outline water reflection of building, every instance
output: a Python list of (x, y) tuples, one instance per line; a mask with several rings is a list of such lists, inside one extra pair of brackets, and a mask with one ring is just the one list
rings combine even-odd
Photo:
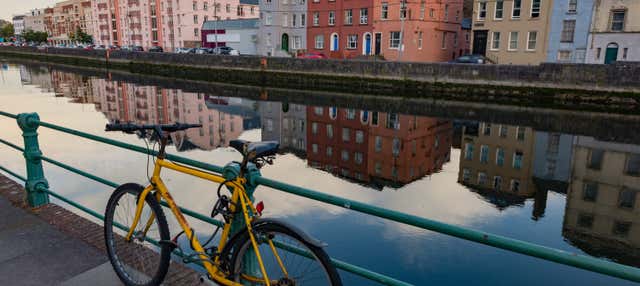
[(125, 122), (134, 122), (144, 124), (171, 123), (175, 122), (200, 123), (204, 127), (197, 129), (190, 129), (184, 132), (174, 133), (172, 139), (178, 150), (186, 150), (197, 148), (208, 150), (227, 145), (230, 140), (237, 138), (243, 130), (243, 116), (219, 111), (229, 105), (217, 101), (209, 102), (209, 97), (204, 94), (165, 89), (153, 86), (143, 86), (120, 82), (115, 82), (96, 78), (92, 80), (95, 94), (98, 100), (96, 106), (111, 121), (118, 120)]
[(20, 73), (22, 82), (26, 84), (30, 84), (39, 87), (42, 91), (47, 92), (52, 92), (54, 91), (50, 73), (48, 68), (44, 66), (36, 66), (32, 67), (21, 65), (20, 68)]
[(469, 186), (482, 193), (504, 195), (506, 200), (512, 195), (514, 200), (519, 201), (524, 197), (528, 197), (536, 193), (532, 181), (532, 164), (534, 148), (534, 133), (532, 129), (527, 127), (482, 122), (475, 126), (466, 125), (463, 129), (462, 140), (462, 148), (458, 180), (462, 184)]
[(73, 103), (92, 103), (96, 101), (90, 79), (89, 77), (72, 73), (65, 72), (57, 70), (51, 70), (50, 73), (53, 89), (57, 97), (63, 97), (70, 98)]
[(452, 131), (452, 122), (433, 118), (358, 110), (321, 107), (307, 107), (307, 142), (306, 147), (308, 164), (315, 168), (323, 169), (329, 172), (361, 182), (378, 186), (390, 185), (396, 188), (440, 169), (444, 163), (449, 161)]
[(262, 101), (258, 103), (258, 108), (262, 122), (262, 140), (267, 141), (274, 140), (280, 142), (280, 150), (286, 152), (291, 152), (301, 157), (306, 157), (306, 122), (307, 110), (305, 106), (298, 104), (285, 104), (278, 102)]
[(640, 196), (638, 195), (640, 183), (640, 146), (600, 141), (591, 137), (576, 136), (574, 143), (572, 179), (567, 196), (567, 201), (563, 226), (563, 235), (574, 244), (591, 255), (608, 257), (636, 267), (640, 266)]

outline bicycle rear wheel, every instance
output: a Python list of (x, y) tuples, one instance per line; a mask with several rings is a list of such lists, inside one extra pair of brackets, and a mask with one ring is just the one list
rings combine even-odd
[(171, 247), (166, 243), (159, 243), (163, 241), (170, 241), (170, 235), (165, 216), (156, 198), (150, 192), (146, 197), (141, 217), (130, 241), (125, 240), (128, 228), (132, 225), (135, 216), (137, 201), (142, 190), (141, 186), (133, 184), (126, 184), (115, 190), (108, 203), (105, 215), (105, 239), (108, 255), (115, 272), (124, 284), (135, 286), (144, 286), (159, 285), (164, 279), (169, 267)]
[[(256, 237), (261, 258), (271, 285), (278, 286), (298, 286), (302, 285), (309, 286), (342, 286), (338, 272), (330, 262), (329, 257), (323, 249), (305, 240), (301, 234), (283, 224), (271, 222), (254, 226), (253, 232)], [(246, 285), (265, 285), (248, 232), (246, 232), (238, 240), (231, 259), (231, 279)]]

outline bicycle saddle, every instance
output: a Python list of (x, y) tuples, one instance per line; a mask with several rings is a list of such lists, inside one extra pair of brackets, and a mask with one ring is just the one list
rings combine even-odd
[(229, 145), (241, 153), (248, 161), (252, 161), (259, 158), (275, 155), (279, 147), (279, 142), (275, 141), (251, 142), (244, 140), (237, 139), (229, 141)]

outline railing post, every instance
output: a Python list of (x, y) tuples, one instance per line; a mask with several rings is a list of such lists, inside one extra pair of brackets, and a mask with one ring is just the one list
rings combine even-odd
[(27, 180), (25, 184), (25, 188), (27, 193), (27, 201), (30, 207), (38, 207), (49, 203), (49, 199), (48, 195), (45, 191), (49, 186), (47, 181), (44, 176), (41, 157), (42, 153), (39, 147), (37, 129), (39, 126), (39, 117), (37, 113), (22, 113), (17, 116), (17, 120), (19, 127), (23, 130), (24, 146), (24, 155), (26, 163), (27, 175)]

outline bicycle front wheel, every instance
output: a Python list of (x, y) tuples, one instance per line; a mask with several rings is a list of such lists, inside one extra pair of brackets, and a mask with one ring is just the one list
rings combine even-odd
[[(281, 286), (297, 285), (316, 286), (341, 286), (342, 284), (338, 273), (331, 263), (329, 257), (323, 249), (305, 240), (301, 234), (283, 224), (271, 222), (254, 226), (253, 232), (256, 238), (258, 248), (270, 285)], [(246, 231), (242, 238), (240, 237), (231, 259), (232, 271), (231, 275), (232, 279), (245, 285), (266, 285), (249, 235)]]
[(160, 243), (171, 240), (165, 216), (156, 198), (150, 193), (146, 196), (141, 216), (130, 240), (125, 240), (126, 235), (134, 220), (137, 206), (137, 201), (142, 190), (141, 185), (127, 184), (116, 189), (110, 198), (105, 212), (105, 241), (109, 258), (116, 273), (123, 283), (129, 286), (144, 286), (159, 285), (163, 280), (169, 268), (171, 247), (166, 243)]

